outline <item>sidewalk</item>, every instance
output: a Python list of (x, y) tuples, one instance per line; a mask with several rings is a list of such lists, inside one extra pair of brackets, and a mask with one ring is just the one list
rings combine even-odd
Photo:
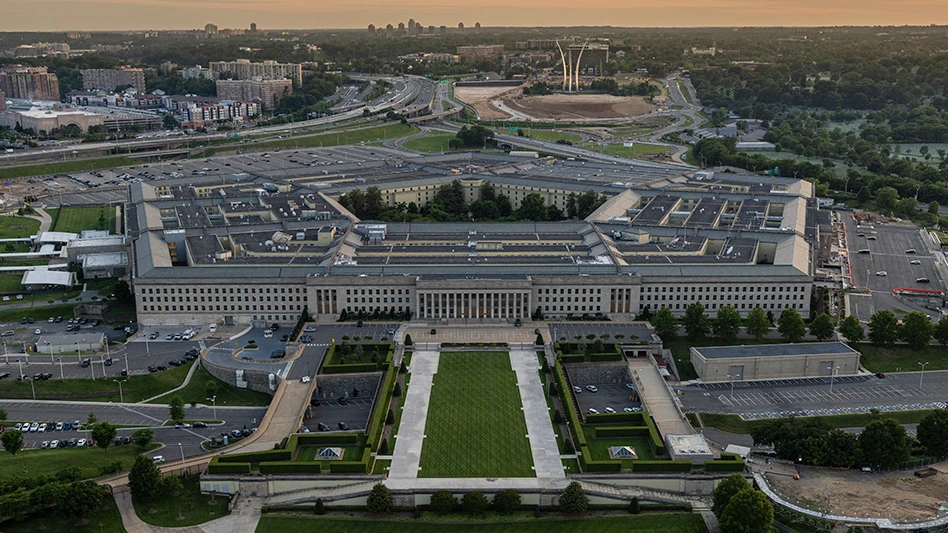
[(135, 512), (129, 491), (114, 494), (114, 498), (122, 519), (123, 525), (128, 533), (250, 533), (255, 531), (261, 515), (261, 502), (255, 499), (247, 501), (243, 507), (239, 504), (232, 514), (199, 525), (174, 528), (158, 526), (153, 526), (142, 521)]
[(539, 365), (535, 350), (511, 350), (509, 354), (512, 367), (516, 374), (533, 460), (535, 473), (538, 478), (565, 478), (564, 467), (561, 461), (555, 435), (550, 420), (550, 414), (538, 373)]
[(439, 362), (439, 351), (414, 351), (411, 362), (411, 384), (406, 395), (398, 434), (396, 436), (392, 462), (389, 469), (389, 479), (398, 478), (414, 479), (418, 477), (429, 400), (434, 375), (437, 371)]

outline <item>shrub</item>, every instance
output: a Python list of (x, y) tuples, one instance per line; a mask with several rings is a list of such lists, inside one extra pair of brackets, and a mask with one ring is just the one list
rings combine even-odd
[(575, 453), (575, 450), (571, 439), (568, 439), (564, 441), (564, 454), (571, 454)]
[(442, 516), (451, 513), (456, 509), (458, 504), (457, 500), (452, 493), (446, 490), (440, 490), (432, 494), (430, 506), (432, 511)]
[(394, 424), (395, 420), (395, 415), (393, 410), (389, 409), (386, 419), (386, 424)]
[(400, 397), (402, 393), (401, 387), (400, 384), (396, 382), (392, 395), (396, 397)]
[(559, 496), (558, 504), (561, 511), (568, 514), (577, 514), (585, 512), (588, 508), (588, 498), (579, 482), (573, 481), (567, 487)]
[(489, 506), (489, 502), (484, 494), (480, 492), (472, 492), (463, 495), (461, 504), (463, 511), (467, 514), (473, 516), (481, 516), (486, 513)]
[(521, 505), (521, 497), (517, 491), (512, 489), (509, 489), (500, 491), (496, 494), (495, 494), (493, 502), (495, 510), (501, 514), (508, 515), (520, 509)]
[(376, 513), (386, 513), (391, 512), (394, 506), (394, 500), (390, 490), (384, 485), (378, 482), (372, 489), (367, 499), (366, 507), (369, 512)]
[(389, 452), (389, 448), (387, 440), (383, 438), (381, 442), (378, 450), (378, 454), (381, 455), (388, 455)]
[(412, 338), (411, 338), (410, 334), (406, 334), (405, 338), (404, 343), (406, 346), (412, 346), (413, 344)]
[(559, 410), (555, 410), (553, 416), (553, 422), (556, 424), (561, 424), (562, 422), (562, 416), (560, 411)]
[(629, 504), (629, 514), (640, 514), (640, 505), (639, 501), (637, 497), (633, 497)]
[(314, 505), (314, 511), (313, 509), (315, 515), (323, 515), (327, 512), (322, 498), (317, 498)]

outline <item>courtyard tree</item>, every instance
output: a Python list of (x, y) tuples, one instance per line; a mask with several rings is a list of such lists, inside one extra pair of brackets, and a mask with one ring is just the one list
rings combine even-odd
[(461, 505), (464, 513), (475, 517), (484, 515), (489, 507), (490, 504), (485, 495), (480, 492), (473, 492), (465, 494), (462, 498)]
[(150, 428), (142, 428), (133, 432), (131, 436), (132, 442), (141, 447), (146, 447), (153, 441), (154, 437), (154, 431)]
[(444, 490), (437, 490), (431, 497), (430, 506), (431, 510), (440, 515), (446, 515), (454, 511), (458, 505), (458, 501), (450, 491)]
[(677, 335), (677, 320), (669, 307), (661, 307), (652, 318), (651, 323), (655, 329), (656, 333), (663, 341), (668, 342), (674, 340)]
[(96, 446), (104, 450), (108, 448), (113, 442), (117, 434), (118, 426), (105, 422), (101, 422), (92, 427), (91, 437), (95, 440)]
[(934, 326), (929, 318), (925, 313), (918, 311), (907, 313), (902, 321), (900, 332), (900, 338), (916, 350), (927, 345), (931, 339), (934, 331)]
[(942, 346), (948, 345), (948, 316), (943, 316), (934, 327), (933, 332), (933, 336), (936, 341)]
[(699, 302), (696, 302), (689, 305), (686, 309), (682, 322), (689, 340), (700, 340), (707, 336), (710, 330), (710, 322), (706, 313), (704, 305)]
[(917, 427), (917, 438), (919, 442), (925, 449), (925, 452), (935, 457), (941, 457), (948, 456), (948, 408), (935, 410), (921, 420)]
[(169, 402), (169, 411), (170, 417), (175, 423), (179, 423), (185, 419), (184, 403), (181, 397), (177, 395), (174, 395)]
[(811, 335), (822, 341), (826, 341), (832, 337), (835, 329), (833, 319), (826, 313), (820, 313), (811, 322), (809, 330)]
[(374, 513), (386, 513), (391, 512), (394, 507), (394, 500), (389, 488), (381, 483), (375, 484), (367, 498), (366, 507), (369, 512)]
[(774, 516), (773, 506), (762, 492), (749, 488), (740, 491), (732, 497), (720, 516), (719, 523), (721, 533), (771, 533)]
[(506, 490), (502, 490), (495, 494), (493, 502), (494, 509), (499, 513), (503, 515), (509, 515), (520, 509), (521, 505), (521, 496), (515, 489), (507, 489)]
[[(854, 315), (849, 315), (840, 323), (839, 330), (842, 335), (849, 341), (853, 343), (861, 342), (865, 337), (865, 331), (858, 318)], [(946, 326), (948, 326), (948, 322), (946, 322)]]
[(143, 455), (138, 455), (129, 473), (129, 487), (133, 497), (140, 501), (147, 502), (152, 501), (160, 495), (161, 487), (161, 474), (158, 467), (151, 458)]
[(59, 505), (60, 510), (70, 516), (74, 516), (84, 520), (92, 513), (100, 508), (104, 505), (109, 494), (108, 488), (102, 485), (96, 484), (92, 479), (71, 483), (66, 489), (66, 493)]
[(558, 504), (561, 511), (568, 514), (579, 514), (587, 511), (589, 503), (588, 498), (579, 482), (573, 481), (567, 487), (560, 495), (558, 500)]
[(832, 430), (828, 433), (823, 441), (823, 445), (817, 449), (816, 459), (816, 463), (823, 466), (842, 467), (850, 467), (861, 461), (861, 452), (858, 441), (858, 436), (837, 428)]
[(874, 344), (880, 346), (892, 345), (899, 337), (899, 326), (898, 319), (892, 311), (886, 310), (880, 310), (873, 314), (869, 323), (869, 331), (868, 338)]
[(746, 330), (748, 334), (752, 336), (755, 340), (759, 341), (770, 331), (771, 323), (763, 309), (756, 307), (751, 310), (746, 319)]
[(13, 429), (2, 432), (4, 433), (0, 434), (0, 441), (7, 452), (14, 456), (23, 447), (24, 441), (23, 435), (21, 431)]
[(802, 339), (806, 332), (806, 325), (803, 319), (797, 311), (793, 308), (788, 308), (782, 312), (778, 321), (778, 331), (785, 340), (789, 342), (797, 342)]
[(712, 324), (712, 329), (715, 336), (727, 343), (733, 342), (737, 337), (741, 321), (740, 313), (731, 305), (725, 305), (719, 309), (715, 318)]
[(719, 518), (730, 501), (732, 497), (741, 491), (752, 488), (745, 478), (740, 473), (735, 473), (730, 475), (719, 483), (712, 493), (712, 512)]
[(873, 465), (883, 467), (894, 467), (910, 458), (910, 440), (904, 427), (891, 417), (879, 420), (874, 420), (867, 425), (859, 437), (859, 443), (862, 450), (864, 460)]

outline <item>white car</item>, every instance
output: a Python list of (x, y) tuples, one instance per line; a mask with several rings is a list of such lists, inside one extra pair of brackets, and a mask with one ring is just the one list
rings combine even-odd
[(627, 407), (622, 410), (627, 413), (636, 412), (632, 409), (634, 408)]
[(15, 430), (20, 431), (22, 430), (23, 426), (23, 424), (21, 423), (16, 423), (14, 427)]
[(616, 411), (612, 408), (607, 406), (604, 410), (605, 412), (606, 413), (615, 413)]
[(34, 334), (39, 335), (42, 333), (40, 328), (36, 328), (34, 332)]
[(50, 448), (49, 447), (49, 441), (42, 441), (40, 447), (42, 449)]
[(309, 383), (311, 380), (312, 379), (308, 376), (304, 376), (301, 378), (301, 382), (304, 383)]
[(23, 295), (16, 295), (16, 299), (18, 300), (22, 300), (23, 299)]
[(50, 442), (49, 448), (50, 448), (54, 449), (59, 447), (60, 443), (59, 445), (60, 441), (58, 440), (54, 440)]
[(596, 386), (592, 385), (587, 385), (586, 388), (589, 392), (598, 392), (598, 388)]
[(626, 383), (626, 387), (631, 390), (634, 390), (635, 388), (634, 384), (632, 383)]
[(49, 426), (45, 423), (39, 425), (38, 432), (43, 433), (45, 433), (48, 427)]
[(39, 424), (35, 422), (30, 425), (29, 433), (30, 432), (37, 432), (39, 427)]
[(599, 411), (593, 408), (589, 408), (588, 410), (588, 414), (599, 414)]
[(157, 464), (166, 462), (165, 461), (165, 459), (162, 455), (158, 455), (153, 457), (153, 461)]
[(573, 391), (578, 394), (582, 392), (582, 389), (578, 386), (573, 386)]
[(307, 333), (315, 332), (316, 331), (316, 327), (314, 326), (306, 326), (303, 331)]
[(885, 271), (877, 271), (876, 274), (878, 276), (887, 276), (887, 272)]
[(921, 261), (919, 260), (911, 260), (910, 263), (912, 265), (920, 265), (921, 263)]
[(86, 445), (86, 439), (79, 439), (77, 442), (76, 446), (79, 447), (85, 447)]
[(10, 297), (8, 296), (3, 296), (2, 300), (5, 302), (10, 301)]

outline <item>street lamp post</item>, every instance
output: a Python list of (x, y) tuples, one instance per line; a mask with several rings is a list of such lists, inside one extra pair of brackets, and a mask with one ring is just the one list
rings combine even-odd
[(122, 383), (126, 382), (128, 380), (117, 380), (113, 379), (114, 382), (118, 383), (120, 390), (120, 402), (124, 404), (124, 399), (122, 387)]
[(929, 363), (927, 361), (923, 363), (921, 362), (918, 363), (922, 368), (920, 376), (919, 387), (919, 389), (922, 389), (922, 386), (925, 368)]
[(79, 340), (75, 341), (77, 352), (77, 357), (80, 364), (82, 363), (79, 341), (77, 341)]
[(60, 365), (61, 373), (61, 379), (65, 380), (64, 375), (63, 362), (63, 358), (61, 357), (57, 359)]
[(212, 402), (213, 412), (213, 417), (215, 421), (217, 421), (216, 412), (216, 395), (214, 396), (206, 399), (211, 401)]
[(728, 377), (730, 380), (730, 396), (733, 400), (734, 380), (735, 378), (740, 380), (740, 374), (730, 375), (729, 373)]
[(838, 373), (839, 367), (840, 366), (837, 366), (831, 370), (830, 392), (832, 394), (833, 390), (834, 380), (835, 375)]
[(183, 450), (183, 446), (182, 443), (178, 443), (179, 448), (181, 452), (182, 467), (183, 471), (184, 472), (186, 468), (185, 463), (185, 458)]
[(16, 362), (18, 363), (19, 367), (19, 374), (21, 381), (23, 377), (22, 367), (22, 363), (20, 359), (17, 359)]
[(125, 367), (125, 371), (126, 377), (128, 374), (128, 367), (127, 354), (126, 354), (122, 357), (124, 357)]

